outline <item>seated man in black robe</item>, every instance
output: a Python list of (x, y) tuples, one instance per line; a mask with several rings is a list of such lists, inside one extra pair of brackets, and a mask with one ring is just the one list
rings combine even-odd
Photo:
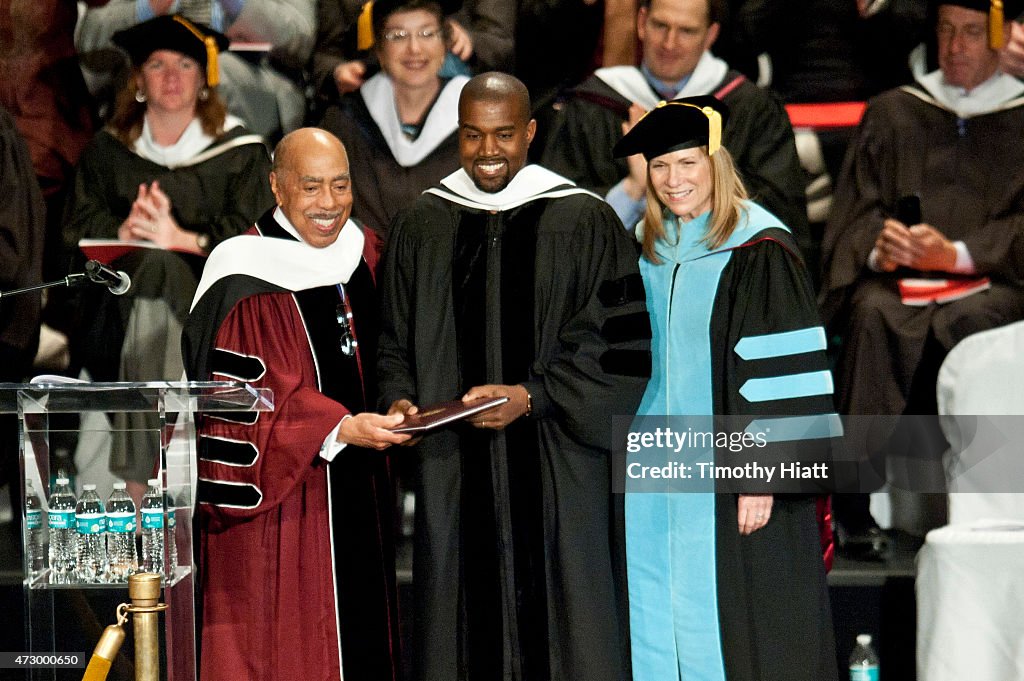
[[(935, 414), (935, 377), (944, 355), (966, 335), (1024, 318), (1024, 174), (1024, 147), (1019, 143), (1024, 125), (1024, 84), (999, 70), (999, 52), (989, 40), (1003, 34), (1002, 18), (989, 19), (990, 0), (940, 0), (936, 9), (939, 69), (871, 100), (856, 138), (848, 152), (824, 240), (823, 318), (844, 339), (836, 371), (838, 408), (842, 414)], [(876, 545), (880, 534), (868, 510), (867, 495), (838, 495), (835, 500), (836, 519), (846, 534)], [(946, 281), (974, 294), (958, 297), (952, 289), (938, 289), (930, 299), (915, 293), (913, 278)], [(1007, 2), (1005, 17), (1016, 16), (1022, 2)], [(944, 301), (944, 291), (955, 299)]]
[(459, 397), (506, 396), (510, 401), (470, 418), (469, 423), (431, 433), (420, 442), (414, 556), (414, 678), (442, 681), (496, 679), (619, 681), (629, 675), (621, 496), (612, 497), (611, 417), (634, 414), (650, 374), (650, 325), (634, 247), (609, 206), (562, 177), (525, 161), (536, 127), (525, 85), (511, 76), (491, 72), (472, 79), (462, 91), (459, 106), (460, 169), (429, 190), (392, 222), (381, 275), (382, 323), (378, 368), (382, 402), (392, 413)]
[(751, 82), (709, 51), (719, 34), (722, 0), (642, 0), (637, 22), (637, 34), (644, 51), (641, 66), (618, 66), (599, 69), (573, 91), (548, 135), (541, 163), (607, 198), (630, 231), (644, 214), (646, 167), (642, 160), (632, 164), (612, 156), (612, 149), (623, 134), (623, 124), (631, 125), (661, 100), (711, 94), (728, 104), (730, 116), (723, 132), (723, 144), (731, 151), (752, 199), (764, 206), (790, 228), (803, 249), (809, 242), (805, 200), (805, 180), (797, 155), (792, 129), (780, 99)]

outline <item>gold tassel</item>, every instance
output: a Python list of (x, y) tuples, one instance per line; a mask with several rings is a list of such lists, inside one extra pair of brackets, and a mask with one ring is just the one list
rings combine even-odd
[(206, 79), (208, 87), (214, 87), (218, 85), (219, 81), (218, 52), (219, 52), (216, 41), (212, 36), (207, 36), (202, 33), (188, 20), (178, 15), (174, 15), (173, 19), (179, 23), (192, 33), (196, 38), (203, 42), (206, 50), (207, 58), (207, 70)]
[(204, 40), (207, 56), (207, 85), (212, 88), (217, 86), (219, 82), (219, 77), (218, 48), (216, 41), (213, 37), (207, 35)]
[(1001, 49), (1004, 45), (1004, 21), (1003, 0), (991, 0), (989, 15), (989, 45), (992, 49), (997, 50)]
[(701, 110), (708, 118), (708, 124), (709, 128), (708, 137), (708, 155), (711, 156), (721, 147), (722, 123), (721, 114), (711, 107), (705, 107)]
[(362, 51), (370, 49), (374, 43), (372, 14), (373, 0), (371, 0), (363, 5), (362, 9), (357, 21), (357, 50)]

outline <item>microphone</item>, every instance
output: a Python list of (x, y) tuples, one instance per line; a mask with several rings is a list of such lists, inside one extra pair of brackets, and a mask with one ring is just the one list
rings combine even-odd
[(130, 277), (123, 271), (114, 270), (96, 260), (88, 260), (85, 266), (85, 273), (90, 281), (107, 286), (110, 292), (115, 295), (121, 295), (128, 291), (131, 285)]

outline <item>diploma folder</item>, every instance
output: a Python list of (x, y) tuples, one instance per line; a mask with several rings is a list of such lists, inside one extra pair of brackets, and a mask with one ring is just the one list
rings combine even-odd
[(987, 277), (977, 277), (973, 278), (943, 279), (927, 279), (905, 278), (899, 280), (898, 284), (902, 303), (911, 306), (926, 306), (931, 303), (943, 304), (964, 298), (974, 294), (991, 288), (991, 280)]
[(390, 430), (397, 433), (421, 434), (452, 422), (457, 421), (508, 402), (509, 397), (495, 397), (491, 398), (480, 398), (467, 402), (456, 400), (438, 403), (422, 408), (415, 414), (406, 416), (403, 422)]
[[(124, 241), (116, 239), (81, 239), (78, 243), (79, 250), (88, 258), (109, 265), (115, 260), (129, 253), (144, 249), (152, 249), (163, 250), (161, 246), (149, 241), (138, 240)], [(167, 250), (190, 254), (196, 254), (192, 251), (172, 248)]]

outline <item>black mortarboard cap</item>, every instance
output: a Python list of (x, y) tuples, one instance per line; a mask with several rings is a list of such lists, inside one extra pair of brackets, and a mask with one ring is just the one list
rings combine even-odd
[(994, 49), (1002, 49), (1004, 42), (1004, 21), (1017, 19), (1024, 10), (1024, 0), (932, 0), (933, 11), (936, 17), (938, 7), (944, 5), (953, 5), (989, 14), (989, 46)]
[(112, 36), (112, 41), (127, 52), (134, 65), (141, 66), (156, 50), (170, 50), (182, 53), (194, 59), (205, 69), (207, 86), (216, 86), (219, 81), (218, 52), (227, 48), (230, 42), (227, 37), (203, 24), (191, 21), (179, 15), (164, 15), (140, 23), (130, 28), (118, 31)]
[[(370, 0), (363, 5), (357, 23), (357, 48), (361, 51), (371, 48), (377, 31), (390, 14), (408, 4), (412, 0)], [(433, 0), (440, 8), (443, 15), (447, 17), (461, 9), (463, 3), (462, 0)]]
[(728, 117), (728, 107), (721, 101), (710, 95), (676, 99), (668, 102), (661, 102), (637, 122), (627, 134), (622, 137), (613, 149), (614, 156), (619, 157), (642, 154), (648, 161), (658, 156), (678, 150), (708, 145), (709, 155), (713, 155), (721, 145), (721, 132)]

